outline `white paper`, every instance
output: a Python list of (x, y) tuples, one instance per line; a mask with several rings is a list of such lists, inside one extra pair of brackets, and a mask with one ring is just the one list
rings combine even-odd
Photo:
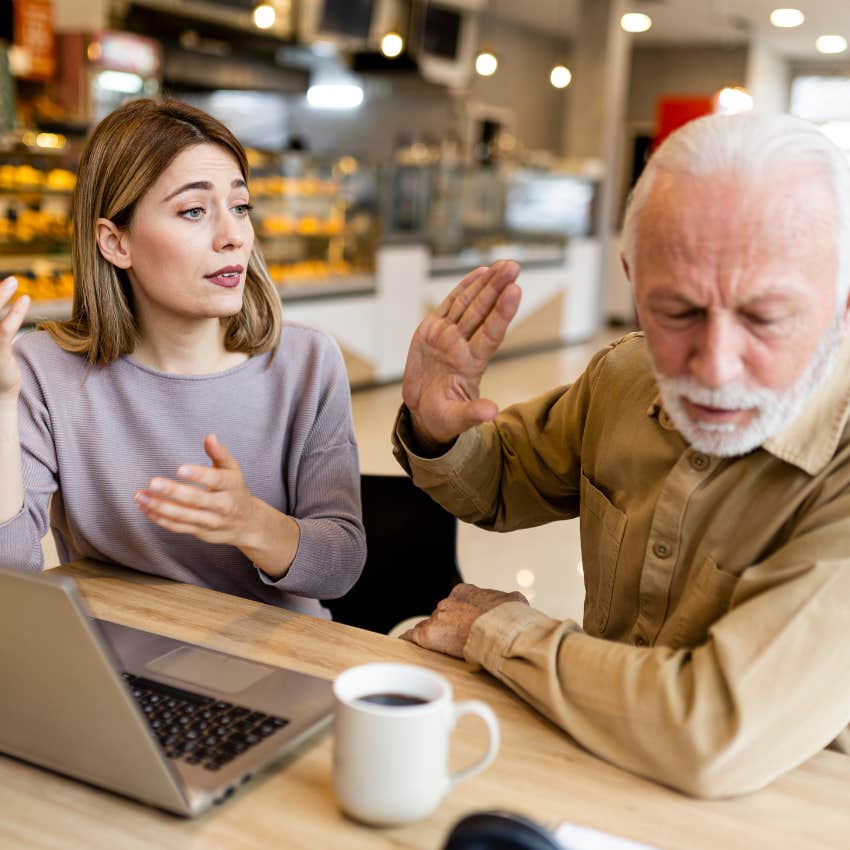
[(567, 850), (658, 850), (656, 848), (621, 837), (587, 827), (579, 826), (569, 823), (562, 823), (555, 831), (556, 840)]

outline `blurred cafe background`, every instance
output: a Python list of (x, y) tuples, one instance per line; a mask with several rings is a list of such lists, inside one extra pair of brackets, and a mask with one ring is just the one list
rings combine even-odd
[(514, 257), (523, 265), (524, 301), (502, 353), (508, 354), (585, 341), (611, 322), (631, 323), (632, 303), (617, 260), (617, 231), (625, 197), (654, 146), (681, 123), (706, 112), (750, 109), (791, 112), (818, 122), (838, 143), (850, 150), (850, 14), (835, 0), (800, 0), (800, 9), (777, 9), (775, 0), (194, 0), (0, 0), (0, 274), (15, 273), (34, 300), (29, 321), (67, 314), (73, 283), (68, 254), (69, 204), (81, 142), (94, 124), (124, 99), (165, 94), (188, 101), (222, 119), (250, 150), (256, 232), (290, 318), (324, 328), (340, 342), (354, 387), (398, 380), (411, 333), (424, 313), (469, 269), (497, 258)]
[[(250, 150), (254, 227), (290, 319), (321, 328), (335, 337), (343, 351), (352, 387), (355, 425), (363, 471), (397, 473), (388, 437), (399, 401), (398, 386), (411, 334), (422, 318), (469, 269), (510, 256), (522, 263), (523, 302), (495, 364), (485, 374), (484, 392), (501, 406), (574, 379), (592, 351), (634, 326), (632, 300), (618, 260), (618, 232), (625, 197), (655, 145), (686, 120), (714, 111), (756, 110), (793, 113), (818, 123), (838, 144), (850, 151), (850, 13), (844, 0), (792, 0), (800, 8), (779, 8), (777, 0), (173, 0), (0, 0), (0, 276), (14, 273), (33, 300), (27, 322), (68, 315), (73, 284), (68, 247), (70, 201), (81, 144), (94, 123), (127, 98), (168, 94), (199, 106), (227, 124)], [(584, 591), (578, 523), (573, 521), (514, 533), (507, 538), (464, 525), (459, 529), (459, 559), (467, 581), (522, 592), (554, 617), (580, 617)], [(48, 535), (46, 564), (57, 563)]]

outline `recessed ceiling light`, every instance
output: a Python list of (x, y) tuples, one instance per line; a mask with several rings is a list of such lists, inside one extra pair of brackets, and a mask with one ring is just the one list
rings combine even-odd
[(253, 13), (253, 19), (256, 26), (261, 29), (268, 29), (275, 23), (276, 17), (276, 11), (269, 3), (263, 2), (254, 8)]
[(752, 110), (754, 107), (754, 101), (752, 96), (746, 89), (736, 86), (723, 88), (717, 95), (717, 107), (716, 111), (721, 114), (729, 115)]
[(799, 26), (805, 21), (805, 16), (803, 12), (794, 8), (779, 8), (773, 10), (770, 15), (770, 21), (775, 27), (784, 28), (791, 28)]
[(644, 32), (650, 29), (652, 25), (652, 19), (648, 15), (641, 13), (627, 13), (622, 16), (620, 23), (622, 29), (628, 32), (635, 33)]
[(830, 35), (823, 35), (817, 38), (815, 45), (818, 52), (825, 54), (837, 54), (845, 52), (848, 46), (847, 39), (840, 35), (828, 34)]
[(384, 56), (388, 58), (394, 58), (400, 55), (404, 48), (404, 41), (401, 35), (394, 31), (384, 35), (381, 42), (381, 51)]
[(572, 77), (570, 70), (565, 66), (560, 64), (553, 67), (550, 73), (550, 81), (553, 86), (560, 89), (566, 88), (570, 84)]
[(353, 109), (360, 106), (364, 98), (363, 89), (358, 85), (347, 83), (318, 83), (310, 86), (306, 95), (308, 103), (311, 107), (318, 109)]
[(496, 71), (498, 67), (498, 61), (495, 55), (489, 52), (480, 52), (476, 58), (475, 63), (475, 69), (478, 74), (482, 76), (492, 76)]

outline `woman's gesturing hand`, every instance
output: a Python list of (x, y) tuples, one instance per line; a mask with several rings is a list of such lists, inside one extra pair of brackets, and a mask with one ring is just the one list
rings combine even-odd
[(438, 307), (427, 316), (416, 330), (409, 349), (402, 387), (403, 399), (410, 412), (416, 437), (427, 449), (447, 445), (465, 430), (493, 418), (499, 410), (494, 402), (479, 397), (479, 384), (486, 367), (502, 341), (508, 326), (519, 306), (521, 292), (515, 281), (519, 273), (519, 266), (513, 261), (499, 261), (492, 266), (477, 269), (462, 280)]
[(204, 438), (204, 448), (212, 463), (211, 467), (188, 464), (177, 469), (178, 481), (158, 476), (152, 479), (145, 488), (138, 491), (133, 495), (142, 512), (153, 522), (169, 531), (192, 535), (208, 543), (225, 544), (237, 547), (258, 567), (276, 580), (285, 575), (297, 553), (300, 540), (300, 527), (293, 517), (286, 515), (250, 493), (236, 460), (213, 434)]
[[(12, 349), (12, 343), (21, 326), (26, 315), (30, 300), (28, 296), (22, 296), (14, 302), (0, 323), (0, 397), (9, 396), (16, 398), (20, 389), (20, 373)], [(18, 283), (14, 277), (9, 277), (0, 282), (0, 312), (8, 305), (17, 289)]]
[(161, 527), (179, 533), (191, 534), (207, 542), (228, 544), (240, 547), (250, 545), (255, 525), (257, 502), (247, 488), (238, 463), (213, 434), (204, 439), (204, 448), (213, 466), (183, 465), (177, 471), (177, 481), (163, 477), (152, 478), (146, 488), (136, 492), (134, 498), (147, 517)]

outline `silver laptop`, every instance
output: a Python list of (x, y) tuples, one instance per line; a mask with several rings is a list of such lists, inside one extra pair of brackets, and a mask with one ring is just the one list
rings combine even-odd
[(193, 816), (226, 799), (251, 776), (268, 767), (328, 724), (332, 703), (331, 683), (319, 678), (217, 652), (144, 631), (88, 617), (73, 579), (48, 572), (36, 576), (0, 569), (0, 751), (187, 817)]

